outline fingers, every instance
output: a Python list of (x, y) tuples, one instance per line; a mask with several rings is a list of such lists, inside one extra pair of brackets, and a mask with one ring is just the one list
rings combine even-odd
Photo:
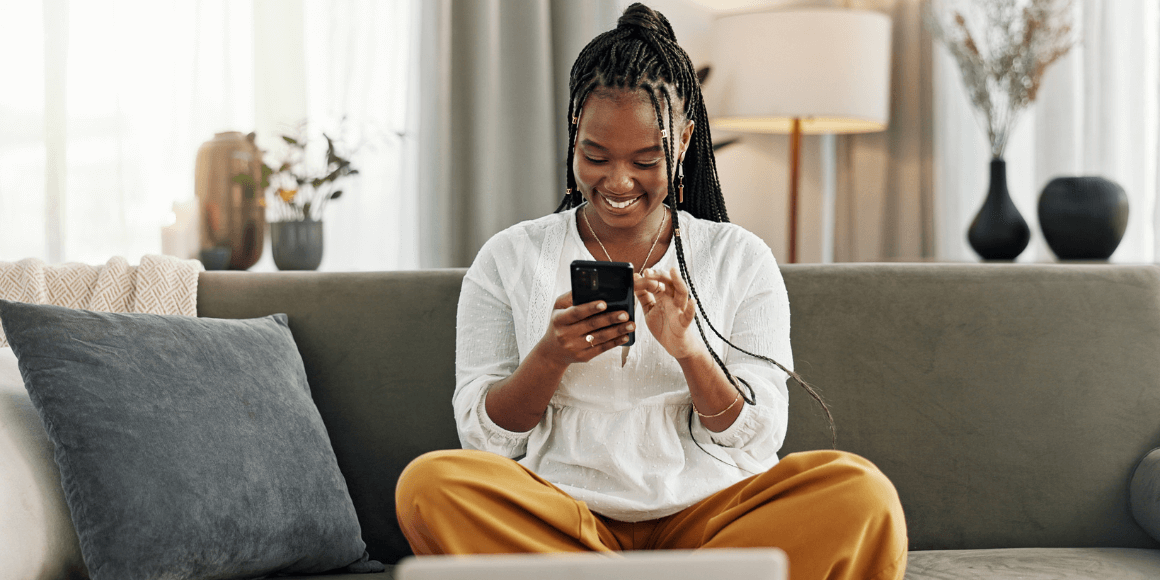
[(634, 290), (637, 300), (647, 314), (656, 303), (660, 296), (664, 294), (669, 287), (665, 283), (662, 277), (657, 275), (656, 270), (646, 269), (643, 275), (637, 275), (634, 279)]
[(634, 284), (637, 298), (647, 312), (657, 300), (666, 299), (681, 312), (690, 304), (690, 293), (688, 287), (682, 278), (678, 269), (674, 267), (667, 272), (649, 269), (645, 270), (643, 274)]
[(557, 310), (569, 308), (569, 307), (573, 306), (572, 297), (572, 293), (573, 292), (569, 291), (556, 298), (553, 308)]
[(564, 297), (557, 299), (556, 305), (557, 311), (553, 316), (560, 324), (569, 325), (575, 324), (586, 319), (602, 312), (607, 309), (607, 303), (601, 300), (581, 304), (572, 306), (570, 292), (566, 295), (568, 298), (568, 306), (561, 307), (560, 305)]
[(660, 293), (665, 291), (666, 286), (663, 281), (657, 278), (646, 269), (644, 275), (634, 275), (634, 291), (639, 298), (643, 292), (656, 293)]
[(595, 355), (614, 347), (628, 342), (628, 333), (635, 331), (635, 323), (629, 322), (586, 334), (583, 338), (588, 349), (595, 349)]

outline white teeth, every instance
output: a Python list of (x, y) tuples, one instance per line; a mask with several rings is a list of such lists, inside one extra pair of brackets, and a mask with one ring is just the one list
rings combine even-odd
[(604, 197), (605, 201), (610, 205), (615, 208), (619, 209), (623, 209), (628, 207), (637, 201), (640, 197), (623, 202), (615, 202), (608, 198)]

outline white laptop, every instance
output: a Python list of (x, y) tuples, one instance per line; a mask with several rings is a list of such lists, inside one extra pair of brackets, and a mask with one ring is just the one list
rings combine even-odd
[(402, 560), (394, 571), (395, 580), (692, 580), (717, 579), (740, 580), (788, 580), (788, 562), (784, 552), (775, 548), (745, 548), (741, 549), (719, 549), (617, 552), (611, 553), (489, 555), (465, 556), (439, 556), (409, 557)]

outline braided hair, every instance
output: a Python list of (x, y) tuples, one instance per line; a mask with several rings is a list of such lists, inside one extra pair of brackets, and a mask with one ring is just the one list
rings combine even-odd
[[(836, 447), (836, 431), (830, 410), (818, 393), (797, 374), (771, 358), (750, 352), (731, 343), (711, 324), (699, 298), (686, 262), (677, 210), (684, 210), (696, 218), (718, 222), (729, 221), (717, 173), (707, 114), (696, 72), (688, 55), (677, 43), (671, 24), (662, 14), (640, 3), (634, 3), (626, 9), (615, 28), (596, 37), (579, 54), (570, 72), (568, 118), (567, 192), (556, 213), (577, 207), (586, 202), (576, 183), (573, 167), (579, 114), (591, 93), (617, 89), (647, 94), (655, 111), (665, 157), (668, 183), (667, 205), (673, 209), (671, 224), (680, 274), (691, 292), (700, 315), (694, 318), (699, 332), (713, 359), (747, 404), (756, 404), (756, 395), (746, 380), (733, 376), (709, 342), (702, 323), (702, 318), (717, 337), (738, 351), (773, 364), (793, 378), (822, 408), (829, 424), (833, 442)], [(677, 135), (673, 125), (679, 116), (679, 121), (692, 120), (694, 128), (686, 155), (680, 162), (688, 192), (680, 199), (676, 197), (676, 175), (674, 157), (677, 153)], [(693, 410), (689, 409), (689, 423), (691, 429)], [(666, 127), (664, 111), (669, 113)]]

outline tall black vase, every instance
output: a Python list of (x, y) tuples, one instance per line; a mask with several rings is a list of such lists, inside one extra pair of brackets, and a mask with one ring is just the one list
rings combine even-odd
[(1026, 222), (1019, 213), (1008, 192), (1005, 161), (999, 158), (991, 160), (990, 171), (990, 187), (982, 207), (972, 222), (968, 230), (968, 241), (977, 254), (985, 260), (1013, 260), (1027, 247), (1030, 237), (1030, 230)]

